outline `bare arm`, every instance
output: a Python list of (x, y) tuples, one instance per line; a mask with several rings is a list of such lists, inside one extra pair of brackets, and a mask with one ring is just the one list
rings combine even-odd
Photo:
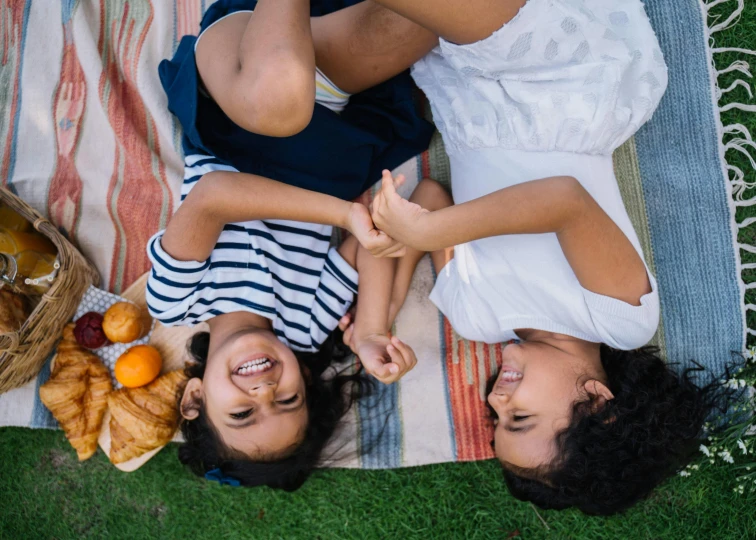
[(375, 229), (367, 209), (361, 204), (347, 202), (331, 196), (295, 187), (262, 177), (243, 173), (217, 171), (205, 175), (192, 190), (172, 218), (161, 241), (163, 249), (175, 259), (204, 261), (209, 257), (225, 225), (230, 223), (264, 219), (282, 219), (343, 227), (352, 232), (363, 245), (378, 256), (400, 256), (403, 252), (403, 248), (381, 232)]
[(384, 384), (390, 384), (397, 381), (416, 365), (417, 360), (413, 350), (396, 337), (389, 338), (387, 328), (394, 277), (396, 270), (396, 261), (389, 259), (378, 259), (374, 257), (363, 248), (359, 248), (357, 255), (357, 269), (360, 275), (358, 298), (351, 348), (360, 359), (366, 371)]
[(395, 191), (391, 177), (384, 175), (383, 187), (373, 204), (373, 219), (379, 228), (406, 245), (424, 251), (431, 251), (487, 237), (511, 234), (534, 234), (555, 233), (567, 260), (582, 286), (596, 293), (616, 298), (634, 305), (639, 305), (640, 297), (650, 292), (650, 285), (643, 260), (625, 235), (575, 178), (567, 177), (556, 177), (533, 181), (509, 187), (466, 203), (431, 212), (427, 212), (400, 197)]
[(385, 335), (388, 329), (387, 323), (394, 279), (396, 268), (396, 261), (391, 259), (378, 259), (372, 256), (365, 249), (358, 249), (357, 256), (357, 269), (360, 275), (358, 298), (355, 321), (355, 338), (358, 342), (360, 337), (370, 335)]

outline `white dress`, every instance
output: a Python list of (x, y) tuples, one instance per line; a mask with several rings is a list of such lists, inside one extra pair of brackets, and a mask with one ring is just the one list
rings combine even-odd
[[(518, 183), (559, 175), (575, 176), (623, 231), (642, 257), (641, 247), (622, 202), (610, 155), (652, 116), (667, 87), (667, 69), (658, 42), (640, 0), (529, 0), (514, 19), (485, 40), (467, 46), (444, 41), (412, 68), (413, 77), (428, 98), (451, 160), (454, 201), (459, 204)], [(659, 298), (654, 277), (649, 275), (653, 290), (636, 306), (582, 289), (553, 234), (498, 236), (456, 247), (454, 260), (442, 272), (430, 297), (464, 338), (493, 343), (513, 339), (515, 328), (533, 328), (557, 332), (622, 349), (634, 349), (650, 341), (659, 323)]]

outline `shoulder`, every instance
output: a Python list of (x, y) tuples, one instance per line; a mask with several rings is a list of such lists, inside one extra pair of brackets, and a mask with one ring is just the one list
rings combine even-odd
[(640, 305), (635, 306), (614, 298), (602, 295), (583, 289), (585, 299), (597, 332), (602, 342), (613, 348), (621, 350), (632, 350), (642, 347), (650, 342), (657, 330), (660, 320), (660, 300), (656, 280), (649, 272), (648, 276), (653, 290), (640, 298)]

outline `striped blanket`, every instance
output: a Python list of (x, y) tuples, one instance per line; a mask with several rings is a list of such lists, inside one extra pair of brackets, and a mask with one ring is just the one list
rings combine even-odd
[[(24, 198), (66, 232), (99, 268), (106, 289), (120, 293), (149, 268), (144, 248), (149, 237), (166, 223), (177, 204), (182, 174), (178, 127), (168, 111), (157, 73), (158, 61), (171, 56), (181, 35), (197, 32), (200, 15), (212, 0), (65, 0), (53, 3), (37, 0), (15, 0), (0, 3), (0, 176), (2, 183)], [(718, 372), (747, 342), (745, 289), (740, 272), (756, 265), (742, 264), (738, 228), (750, 226), (753, 220), (737, 223), (734, 217), (747, 208), (750, 185), (741, 169), (727, 163), (731, 151), (745, 153), (756, 145), (743, 125), (723, 126), (718, 102), (729, 89), (719, 90), (718, 77), (750, 77), (748, 66), (742, 59), (717, 72), (713, 58), (729, 50), (711, 48), (710, 36), (735, 23), (745, 0), (711, 0), (724, 15), (714, 20), (699, 0), (645, 0), (670, 68), (670, 88), (653, 120), (615, 154), (615, 164), (624, 197), (651, 268), (658, 278), (663, 320), (655, 340), (670, 361), (685, 364), (694, 360)], [(356, 407), (336, 442), (332, 466), (387, 468), (450, 461), (490, 459), (492, 428), (486, 417), (484, 385), (500, 358), (503, 345), (487, 345), (462, 341), (427, 298), (434, 280), (428, 260), (421, 263), (405, 308), (398, 317), (395, 333), (414, 346), (420, 361), (412, 374)], [(0, 424), (49, 429), (56, 426), (37, 399), (37, 389), (45, 376), (45, 369), (35, 382), (0, 396)], [(428, 152), (400, 168), (412, 185), (425, 175), (449, 182), (448, 162), (438, 136)], [(725, 107), (754, 111), (753, 105), (732, 104)]]

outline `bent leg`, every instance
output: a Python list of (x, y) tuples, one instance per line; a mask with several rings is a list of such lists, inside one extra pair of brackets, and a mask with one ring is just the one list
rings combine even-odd
[(375, 0), (375, 2), (401, 15), (449, 41), (459, 44), (468, 44), (485, 39), (515, 17), (528, 0)]
[(317, 66), (334, 84), (346, 92), (352, 94), (360, 92), (387, 80), (408, 68), (438, 44), (438, 38), (434, 33), (371, 0), (360, 3), (322, 17), (312, 18), (312, 32)]
[(311, 33), (309, 10), (309, 0), (260, 0), (254, 13), (240, 12), (231, 15), (206, 30), (197, 44), (196, 61), (201, 80), (209, 94), (234, 123), (251, 132), (272, 136), (290, 136), (304, 129), (310, 121), (314, 107), (315, 85), (315, 56)]

